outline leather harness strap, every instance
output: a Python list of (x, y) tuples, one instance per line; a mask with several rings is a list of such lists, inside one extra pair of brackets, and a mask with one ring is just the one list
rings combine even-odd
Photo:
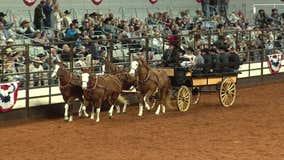
[(71, 85), (71, 82), (73, 78), (73, 74), (71, 73), (70, 72), (69, 80), (65, 85), (61, 85), (60, 83), (60, 89), (64, 89)]
[[(141, 84), (144, 84), (145, 83), (149, 80), (153, 81), (160, 89), (159, 81), (158, 83), (159, 80), (158, 75), (154, 72), (150, 70), (148, 70), (147, 74), (144, 79), (145, 80), (139, 80), (140, 85)], [(156, 81), (152, 79), (150, 79), (151, 75), (150, 73), (152, 72), (155, 77), (156, 77)], [(139, 77), (136, 78), (139, 79)]]

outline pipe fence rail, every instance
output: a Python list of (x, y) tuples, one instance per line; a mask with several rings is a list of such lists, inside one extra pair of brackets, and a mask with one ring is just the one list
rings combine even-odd
[[(90, 50), (86, 49), (84, 53), (73, 50), (76, 42), (63, 42), (49, 43), (44, 45), (38, 44), (21, 44), (10, 46), (0, 46), (1, 51), (0, 64), (0, 81), (1, 83), (14, 81), (17, 80), (21, 82), (20, 90), (24, 95), (17, 100), (25, 100), (24, 106), (29, 114), (30, 100), (41, 98), (48, 98), (48, 104), (55, 104), (51, 99), (55, 96), (60, 96), (59, 92), (55, 92), (53, 88), (58, 88), (58, 81), (52, 78), (51, 75), (53, 71), (54, 61), (61, 55), (65, 54), (63, 49), (59, 49), (64, 45), (67, 44), (72, 47), (67, 59), (61, 60), (68, 65), (68, 69), (79, 74), (82, 67), (91, 67), (93, 72), (101, 72), (102, 58), (109, 59), (118, 64), (128, 68), (132, 55), (143, 54), (152, 66), (156, 66), (160, 65), (163, 56), (169, 45), (169, 35), (162, 35), (158, 36), (149, 36), (127, 39), (116, 39), (111, 37), (105, 40), (90, 40), (86, 43), (93, 45), (102, 50), (100, 57), (95, 57), (95, 53)], [(240, 68), (242, 75), (239, 75), (240, 78), (247, 78), (259, 76), (263, 79), (263, 77), (269, 74), (269, 67), (266, 62), (267, 62), (266, 55), (277, 52), (284, 52), (284, 44), (283, 40), (277, 40), (275, 36), (283, 34), (283, 31), (279, 29), (267, 30), (261, 30), (264, 33), (269, 33), (274, 36), (273, 40), (282, 44), (282, 47), (278, 48), (274, 47), (269, 49), (265, 48), (252, 48), (238, 49), (238, 52), (242, 59), (243, 63)], [(196, 43), (201, 38), (194, 35), (200, 34), (206, 37), (204, 40), (208, 42), (202, 47), (210, 47), (213, 43), (216, 36), (220, 35), (220, 32), (211, 31), (203, 32), (197, 31), (195, 32), (191, 31), (186, 34), (180, 35), (179, 36), (181, 44), (185, 44), (189, 45), (191, 43), (193, 48), (197, 48)], [(234, 41), (237, 45), (244, 41), (250, 45), (255, 40), (252, 33), (260, 30), (249, 30), (251, 31), (224, 31), (223, 35), (234, 35)], [(5, 50), (10, 47), (15, 48), (20, 48), (12, 58), (6, 55)], [(49, 93), (47, 95), (37, 94), (38, 89), (43, 89)], [(42, 47), (44, 52), (39, 52), (32, 49), (36, 47)], [(34, 57), (40, 57), (42, 62), (37, 62), (38, 60)], [(242, 39), (247, 36), (246, 40)]]

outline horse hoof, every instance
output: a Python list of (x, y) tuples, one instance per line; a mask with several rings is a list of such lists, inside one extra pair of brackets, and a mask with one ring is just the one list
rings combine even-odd
[(155, 115), (159, 116), (160, 114), (159, 113), (155, 113)]
[(109, 119), (112, 119), (112, 116), (109, 116)]
[(94, 120), (94, 117), (90, 117), (91, 120)]
[(88, 114), (84, 114), (84, 115), (87, 119), (89, 116)]
[(70, 119), (67, 117), (68, 116), (64, 117), (64, 121), (68, 121)]
[(101, 120), (96, 120), (96, 123), (99, 123), (100, 121)]
[(81, 117), (82, 115), (82, 113), (80, 113), (79, 112), (78, 117)]

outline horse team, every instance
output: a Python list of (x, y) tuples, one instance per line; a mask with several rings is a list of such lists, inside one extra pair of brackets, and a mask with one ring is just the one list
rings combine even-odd
[[(65, 108), (64, 119), (70, 122), (73, 121), (73, 106), (76, 99), (79, 99), (81, 104), (79, 110), (79, 118), (82, 114), (86, 117), (90, 116), (86, 111), (86, 106), (91, 107), (91, 114), (90, 119), (95, 119), (95, 108), (96, 110), (96, 122), (100, 122), (100, 113), (103, 102), (106, 102), (110, 107), (108, 112), (110, 119), (113, 115), (114, 108), (116, 108), (118, 113), (120, 113), (120, 105), (123, 105), (122, 112), (126, 112), (127, 105), (129, 104), (125, 97), (125, 93), (123, 91), (132, 89), (136, 89), (139, 102), (139, 109), (138, 116), (143, 116), (143, 109), (144, 107), (149, 110), (157, 106), (155, 114), (159, 115), (161, 110), (165, 114), (166, 107), (170, 107), (171, 83), (169, 78), (165, 72), (150, 67), (142, 57), (137, 57), (131, 62), (130, 71), (127, 71), (114, 64), (107, 60), (104, 65), (102, 74), (94, 74), (90, 68), (82, 69), (82, 75), (77, 75), (67, 70), (63, 63), (58, 61), (55, 66), (51, 77), (58, 77), (59, 81), (59, 88), (65, 102)], [(155, 97), (154, 103), (150, 103), (150, 98), (152, 98)]]

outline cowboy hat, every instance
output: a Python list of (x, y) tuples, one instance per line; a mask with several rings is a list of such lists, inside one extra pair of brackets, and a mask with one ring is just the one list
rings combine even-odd
[(25, 20), (21, 22), (20, 26), (22, 26), (26, 24), (31, 23), (29, 21)]
[(15, 53), (15, 52), (12, 48), (8, 48), (4, 51), (6, 51), (6, 53)]
[(32, 61), (32, 62), (37, 63), (43, 64), (42, 63), (44, 62), (42, 61), (41, 61), (39, 57), (35, 57)]
[(66, 10), (65, 9), (64, 14), (68, 15), (66, 14), (70, 14), (72, 13), (68, 10)]
[(6, 40), (6, 43), (13, 43), (15, 41), (13, 39), (9, 38), (10, 39)]
[(0, 12), (0, 17), (4, 17), (8, 15), (2, 12)]

